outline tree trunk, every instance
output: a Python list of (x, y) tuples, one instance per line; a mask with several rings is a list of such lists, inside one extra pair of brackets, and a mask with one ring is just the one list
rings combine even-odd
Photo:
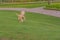
[(49, 6), (51, 2), (49, 1), (51, 0), (48, 0), (48, 4)]
[(13, 2), (13, 0), (12, 0), (12, 4)]

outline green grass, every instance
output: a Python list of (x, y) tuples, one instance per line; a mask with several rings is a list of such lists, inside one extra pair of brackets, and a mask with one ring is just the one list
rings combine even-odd
[(46, 8), (47, 9), (59, 10), (60, 10), (60, 3), (52, 3), (51, 5), (47, 5)]
[(29, 3), (25, 4), (0, 4), (0, 8), (31, 8), (40, 7), (46, 5), (48, 3), (42, 3), (44, 4), (39, 3), (35, 3), (29, 4), (31, 3), (27, 4)]
[(36, 14), (32, 13), (26, 12), (25, 17), (26, 15), (26, 21), (23, 23), (18, 23), (18, 22), (17, 18), (16, 13), (20, 13), (16, 11), (0, 11), (0, 40), (60, 40), (60, 18), (55, 17), (51, 16), (43, 15), (44, 14), (40, 14), (34, 13)]

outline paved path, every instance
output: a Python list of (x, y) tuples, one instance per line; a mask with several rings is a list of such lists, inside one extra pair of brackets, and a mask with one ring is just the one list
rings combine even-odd
[(0, 10), (14, 10), (19, 11), (24, 10), (28, 12), (32, 12), (44, 14), (53, 16), (60, 17), (60, 11), (50, 10), (46, 10), (42, 8), (44, 7), (40, 7), (36, 8), (0, 8)]

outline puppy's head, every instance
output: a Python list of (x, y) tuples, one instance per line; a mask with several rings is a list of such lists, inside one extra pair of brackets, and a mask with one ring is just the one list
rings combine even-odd
[(25, 11), (23, 9), (21, 12), (21, 15), (24, 15), (25, 13)]

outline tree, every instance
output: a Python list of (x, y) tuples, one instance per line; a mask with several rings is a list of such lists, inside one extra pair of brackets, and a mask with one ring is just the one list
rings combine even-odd
[(48, 5), (50, 5), (51, 1), (52, 0), (48, 0)]

